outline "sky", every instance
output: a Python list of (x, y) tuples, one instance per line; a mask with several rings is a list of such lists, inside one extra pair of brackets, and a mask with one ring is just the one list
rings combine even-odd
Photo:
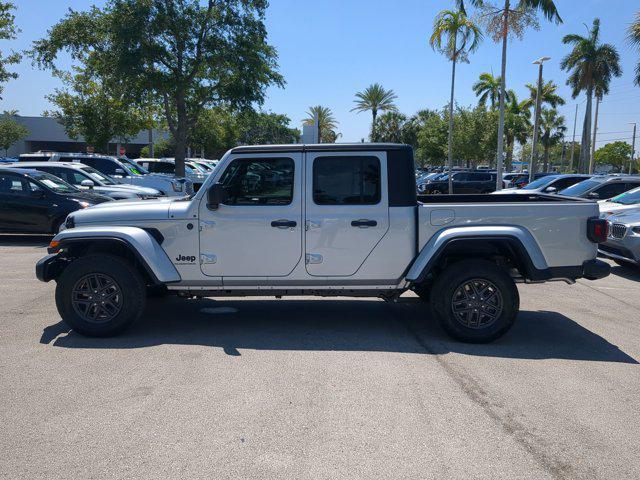
[[(278, 50), (280, 71), (286, 82), (285, 88), (269, 88), (263, 109), (288, 115), (292, 127), (299, 127), (309, 106), (318, 104), (330, 107), (339, 123), (340, 141), (359, 141), (369, 134), (371, 118), (369, 113), (351, 112), (355, 93), (377, 81), (398, 95), (396, 103), (401, 112), (410, 115), (423, 108), (441, 108), (448, 102), (451, 68), (450, 62), (427, 45), (437, 11), (453, 6), (453, 0), (398, 0), (394, 2), (375, 0), (323, 0), (319, 2), (292, 0), (271, 0), (266, 17), (268, 40)], [(633, 74), (640, 55), (625, 42), (626, 29), (640, 7), (640, 0), (555, 0), (564, 24), (557, 25), (540, 18), (540, 31), (528, 30), (522, 40), (513, 39), (508, 46), (507, 88), (514, 89), (522, 100), (528, 93), (523, 85), (537, 81), (537, 67), (532, 61), (545, 55), (552, 58), (544, 65), (544, 79), (556, 81), (568, 104), (559, 109), (566, 119), (568, 141), (573, 133), (575, 105), (579, 105), (576, 139), (580, 138), (585, 105), (584, 94), (573, 101), (570, 89), (564, 84), (568, 75), (559, 68), (560, 60), (570, 49), (560, 41), (568, 33), (585, 34), (595, 17), (601, 18), (601, 41), (615, 45), (621, 55), (622, 77), (613, 80), (610, 93), (601, 104), (597, 139), (600, 145), (619, 139), (631, 142), (632, 122), (640, 122), (640, 87), (633, 86)], [(33, 41), (46, 35), (47, 30), (71, 8), (82, 11), (92, 4), (103, 5), (104, 1), (72, 0), (13, 0), (17, 5), (16, 22), (21, 31), (17, 40), (0, 44), (2, 51), (27, 49)], [(13, 68), (21, 77), (6, 84), (0, 110), (17, 109), (21, 115), (39, 115), (51, 107), (45, 96), (61, 85), (58, 80), (32, 66), (28, 58)], [(469, 64), (461, 64), (457, 69), (456, 103), (470, 107), (478, 101), (470, 88), (482, 72), (500, 73), (500, 47), (487, 36), (477, 52), (471, 55)]]

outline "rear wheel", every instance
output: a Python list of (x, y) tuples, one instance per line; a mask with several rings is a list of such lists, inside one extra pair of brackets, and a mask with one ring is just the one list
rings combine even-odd
[(123, 331), (139, 318), (144, 311), (146, 295), (145, 284), (142, 278), (132, 265), (120, 257), (104, 254), (94, 254), (74, 260), (63, 272), (58, 280), (56, 291), (56, 306), (63, 320), (77, 332), (83, 335), (101, 337), (114, 335)]
[(464, 260), (449, 266), (435, 280), (431, 294), (431, 305), (432, 313), (447, 333), (457, 340), (473, 343), (483, 343), (490, 342), (504, 335), (514, 323), (519, 307), (519, 296), (517, 288), (513, 280), (507, 272), (493, 263), (483, 260)]

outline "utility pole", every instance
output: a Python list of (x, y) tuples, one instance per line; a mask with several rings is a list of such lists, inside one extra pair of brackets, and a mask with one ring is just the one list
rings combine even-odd
[(560, 168), (560, 172), (558, 173), (563, 173), (564, 169), (565, 154), (566, 150), (566, 146), (565, 137), (563, 133), (562, 146), (561, 155)]
[(636, 123), (633, 123), (633, 128), (632, 145), (632, 149), (629, 167), (629, 174), (632, 174), (633, 162), (634, 164), (635, 148), (636, 128)]
[(549, 57), (543, 57), (533, 62), (533, 64), (539, 65), (538, 79), (537, 88), (535, 109), (534, 124), (531, 158), (529, 166), (529, 182), (533, 181), (537, 167), (537, 151), (539, 119), (541, 106), (541, 95), (543, 68), (543, 63), (551, 58)]
[(576, 104), (575, 114), (574, 118), (573, 137), (571, 147), (570, 160), (569, 167), (569, 171), (573, 170), (574, 151), (575, 145), (575, 139), (576, 131), (577, 117), (579, 104)]
[(596, 143), (596, 137), (598, 122), (598, 118), (599, 106), (601, 99), (598, 95), (596, 98), (596, 104), (594, 124), (592, 144), (591, 147), (591, 156), (589, 166), (589, 174), (593, 174), (594, 166), (595, 147)]

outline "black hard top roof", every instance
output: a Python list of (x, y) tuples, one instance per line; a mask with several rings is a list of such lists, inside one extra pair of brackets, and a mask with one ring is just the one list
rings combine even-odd
[(231, 153), (263, 153), (286, 152), (323, 151), (375, 151), (404, 150), (411, 149), (411, 145), (391, 143), (327, 143), (323, 144), (294, 144), (272, 145), (241, 146), (231, 149)]

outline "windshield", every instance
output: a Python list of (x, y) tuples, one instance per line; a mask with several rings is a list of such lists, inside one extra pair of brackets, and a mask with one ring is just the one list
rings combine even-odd
[(194, 168), (197, 172), (205, 174), (207, 174), (209, 173), (208, 169), (203, 166), (202, 164), (195, 162), (191, 161), (188, 165)]
[(640, 203), (640, 187), (639, 187), (619, 195), (610, 199), (610, 201), (616, 203), (624, 205), (632, 205)]
[(133, 175), (144, 175), (149, 173), (145, 168), (137, 164), (131, 160), (125, 157), (122, 157), (117, 159), (124, 164)]
[(57, 177), (51, 174), (44, 172), (39, 172), (36, 174), (29, 175), (35, 180), (36, 180), (49, 189), (57, 193), (75, 193), (80, 191), (80, 190)]
[(536, 179), (521, 189), (523, 190), (534, 190), (546, 186), (554, 181), (559, 177), (556, 176), (547, 176)]
[(113, 179), (107, 175), (100, 172), (92, 168), (93, 167), (84, 166), (79, 169), (88, 175), (90, 179), (95, 181), (99, 184), (110, 185), (117, 185), (118, 183)]
[(599, 185), (601, 182), (594, 180), (585, 180), (585, 181), (578, 183), (559, 192), (561, 195), (572, 196), (579, 196), (585, 193), (595, 187)]

